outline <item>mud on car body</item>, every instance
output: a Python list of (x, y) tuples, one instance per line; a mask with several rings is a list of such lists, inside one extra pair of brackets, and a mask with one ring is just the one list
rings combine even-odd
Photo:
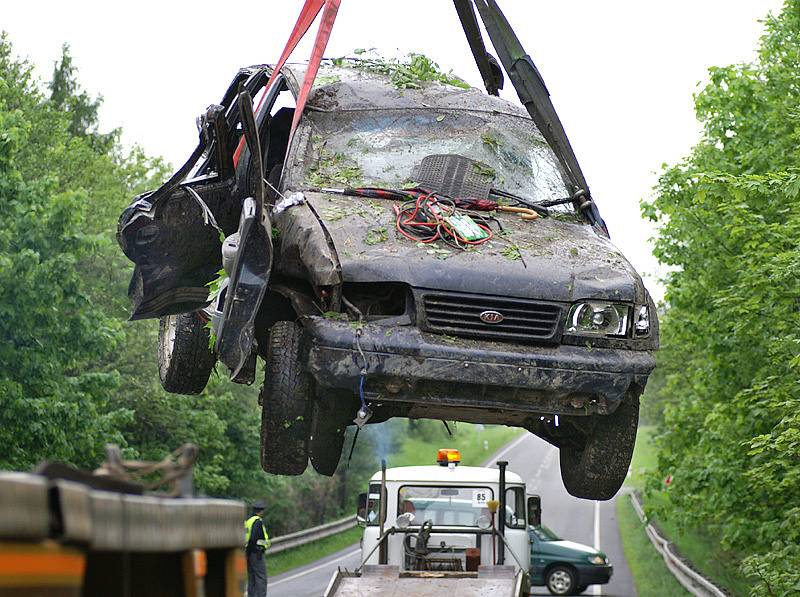
[[(332, 475), (338, 463), (347, 425), (377, 423), (393, 417), (429, 418), (522, 426), (560, 448), (564, 486), (575, 496), (608, 500), (624, 480), (635, 441), (639, 399), (653, 366), (659, 335), (654, 305), (637, 273), (610, 240), (594, 203), (582, 200), (547, 141), (523, 108), (480, 91), (430, 81), (414, 89), (396, 89), (385, 75), (340, 62), (323, 66), (297, 129), (289, 142), (292, 101), (302, 79), (302, 68), (285, 67), (254, 116), (249, 101), (266, 83), (267, 67), (242, 69), (222, 102), (201, 120), (201, 142), (188, 165), (160, 190), (137, 198), (121, 217), (118, 238), (136, 267), (130, 290), (135, 317), (162, 317), (160, 363), (165, 388), (174, 392), (200, 392), (214, 359), (208, 360), (209, 326), (215, 330), (213, 353), (229, 368), (235, 381), (252, 383), (257, 353), (266, 361), (262, 403), (262, 466), (272, 473), (301, 474), (310, 460), (317, 471)], [(474, 164), (491, 184), (544, 214), (533, 222), (499, 210), (489, 215), (493, 239), (465, 251), (443, 243), (415, 243), (397, 231), (396, 201), (332, 193), (327, 187), (401, 189), (416, 186), (422, 162), (430, 156), (454, 157), (456, 163)], [(210, 305), (207, 287), (223, 264), (227, 281)], [(464, 182), (468, 175), (450, 172), (450, 183)]]

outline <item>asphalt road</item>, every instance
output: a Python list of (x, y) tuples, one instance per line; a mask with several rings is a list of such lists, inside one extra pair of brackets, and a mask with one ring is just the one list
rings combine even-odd
[[(558, 450), (532, 434), (526, 434), (496, 454), (488, 463), (492, 464), (501, 458), (509, 461), (508, 469), (520, 474), (527, 484), (528, 493), (538, 494), (542, 497), (543, 524), (565, 539), (597, 547), (606, 553), (614, 567), (614, 574), (609, 584), (592, 586), (583, 594), (616, 597), (636, 597), (631, 574), (624, 557), (618, 530), (614, 500), (607, 502), (595, 502), (574, 498), (566, 492), (560, 478)], [(338, 566), (353, 569), (360, 563), (360, 551), (358, 543), (340, 552), (306, 566), (269, 579), (268, 597), (320, 597)], [(543, 587), (534, 587), (533, 595), (550, 595)]]

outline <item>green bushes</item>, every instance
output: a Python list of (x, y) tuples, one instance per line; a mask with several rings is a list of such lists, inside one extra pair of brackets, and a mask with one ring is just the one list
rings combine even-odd
[(752, 578), (756, 595), (785, 595), (800, 589), (800, 389), (800, 163), (800, 92), (795, 78), (800, 70), (800, 1), (788, 0), (780, 16), (768, 20), (757, 63), (710, 69), (711, 81), (696, 98), (697, 113), (704, 126), (704, 136), (685, 161), (666, 170), (659, 180), (656, 200), (642, 205), (644, 215), (660, 224), (654, 252), (672, 271), (667, 277), (666, 311), (662, 319), (662, 350), (658, 358), (665, 385), (647, 393), (648, 411), (654, 420), (663, 420), (658, 471), (653, 478), (652, 489), (668, 474), (674, 475), (667, 515), (685, 525), (704, 529), (741, 563), (741, 571)]

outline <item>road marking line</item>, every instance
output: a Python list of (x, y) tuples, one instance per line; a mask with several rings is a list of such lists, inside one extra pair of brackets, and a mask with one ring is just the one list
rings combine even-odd
[[(600, 501), (594, 501), (594, 547), (596, 550), (600, 550)], [(602, 595), (602, 585), (596, 584), (593, 587), (593, 595)]]
[(361, 548), (358, 548), (339, 557), (333, 560), (328, 561), (290, 576), (273, 582), (268, 583), (268, 587), (272, 587), (277, 585), (303, 576), (321, 569), (352, 556), (361, 553)]
[[(513, 442), (500, 452), (490, 459), (495, 461), (500, 460), (504, 456), (510, 451), (516, 447), (523, 441), (529, 438), (530, 434), (526, 431), (522, 436)], [(487, 466), (490, 466), (494, 463), (487, 462)]]
[(540, 463), (540, 465), (527, 485), (527, 487), (530, 492), (534, 492), (538, 490), (541, 483), (541, 479), (544, 472), (550, 468), (557, 452), (556, 448), (552, 446), (549, 446), (545, 455)]

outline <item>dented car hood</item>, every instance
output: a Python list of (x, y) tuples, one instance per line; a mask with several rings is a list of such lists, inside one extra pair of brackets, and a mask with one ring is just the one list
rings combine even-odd
[[(590, 298), (640, 303), (647, 303), (643, 283), (633, 268), (608, 238), (599, 234), (590, 225), (564, 219), (571, 216), (559, 216), (526, 221), (510, 214), (496, 214), (503, 231), (495, 230), (494, 240), (463, 252), (440, 242), (428, 245), (411, 241), (395, 231), (394, 201), (367, 199), (305, 191), (307, 205), (289, 209), (275, 222), (281, 229), (282, 259), (286, 268), (303, 267), (317, 283), (332, 282), (334, 273), (345, 282), (405, 282), (414, 287), (566, 302)], [(304, 234), (296, 233), (299, 226)]]

